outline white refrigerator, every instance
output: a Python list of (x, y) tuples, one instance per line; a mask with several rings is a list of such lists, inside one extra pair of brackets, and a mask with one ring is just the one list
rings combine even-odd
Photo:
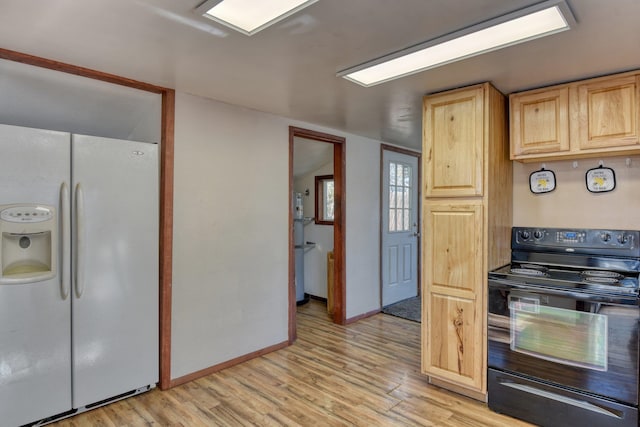
[(159, 268), (159, 168), (156, 144), (126, 141), (4, 125), (0, 125), (0, 415), (2, 426), (17, 426), (61, 414), (84, 410), (96, 403), (149, 389), (158, 381), (159, 361)]

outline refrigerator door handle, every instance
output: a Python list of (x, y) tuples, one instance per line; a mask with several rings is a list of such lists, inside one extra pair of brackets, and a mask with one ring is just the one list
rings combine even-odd
[(75, 203), (76, 215), (75, 219), (76, 223), (75, 246), (75, 287), (76, 297), (79, 298), (82, 296), (84, 289), (84, 259), (83, 254), (85, 249), (84, 246), (84, 197), (82, 188), (80, 183), (77, 183), (75, 191)]
[(70, 206), (69, 195), (69, 191), (67, 183), (63, 182), (60, 188), (60, 237), (61, 244), (59, 260), (60, 276), (60, 286), (62, 299), (66, 300), (69, 295), (70, 289), (70, 279), (67, 268), (70, 250), (70, 219), (69, 210)]

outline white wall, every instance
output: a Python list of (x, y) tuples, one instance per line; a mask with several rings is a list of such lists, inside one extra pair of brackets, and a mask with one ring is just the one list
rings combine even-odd
[(379, 237), (380, 219), (380, 144), (367, 138), (352, 136), (347, 139), (347, 147), (346, 160), (347, 164), (346, 191), (347, 204), (346, 275), (347, 288), (346, 299), (346, 314), (348, 319), (380, 308), (380, 241)]
[(172, 351), (172, 377), (178, 377), (287, 340), (288, 222), (288, 131), (285, 124), (268, 116), (179, 93), (176, 97), (175, 141)]
[(176, 97), (174, 188), (174, 239), (171, 377), (176, 378), (285, 341), (288, 333), (288, 214), (290, 206), (288, 183), (288, 126), (292, 125), (346, 137), (346, 300), (347, 317), (353, 317), (379, 308), (379, 162), (380, 142), (313, 125), (241, 108), (177, 92)]
[(0, 59), (0, 123), (120, 139), (128, 139), (149, 142), (160, 142), (162, 96), (157, 94), (63, 72)]
[[(327, 252), (334, 250), (334, 229), (333, 225), (316, 224), (313, 221), (304, 226), (305, 237), (305, 241), (310, 241), (316, 243), (315, 247), (306, 251), (304, 257), (304, 287), (305, 293), (320, 297), (327, 298)], [(304, 193), (308, 188), (309, 196), (303, 196), (303, 211), (305, 217), (313, 217), (315, 212), (315, 176), (320, 175), (329, 175), (333, 174), (333, 163), (331, 162), (299, 178), (294, 181), (294, 191)]]
[[(553, 192), (535, 195), (529, 191), (529, 174), (541, 168), (541, 163), (524, 164), (517, 162), (513, 162), (513, 200), (514, 226), (544, 226), (548, 227), (640, 229), (640, 156), (632, 157), (612, 157), (575, 160), (578, 166), (574, 169), (574, 161), (544, 161), (546, 169), (553, 170), (556, 176), (557, 186)], [(604, 166), (614, 168), (617, 186), (611, 193), (591, 193), (586, 189), (585, 174), (588, 169), (598, 167), (599, 160), (603, 160)], [(627, 158), (632, 162), (627, 166)]]

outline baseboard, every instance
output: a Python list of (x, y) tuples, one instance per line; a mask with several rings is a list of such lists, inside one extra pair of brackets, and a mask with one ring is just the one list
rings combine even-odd
[(350, 324), (356, 322), (365, 318), (370, 317), (381, 312), (381, 309), (377, 309), (366, 313), (361, 314), (348, 319), (346, 319), (345, 324)]
[(171, 380), (168, 388), (172, 388), (217, 372), (230, 367), (281, 349), (286, 347), (289, 345), (288, 340), (256, 351), (230, 360), (177, 378)]
[(486, 403), (487, 401), (487, 394), (479, 391), (469, 389), (465, 387), (461, 386), (430, 376), (428, 378), (428, 382), (433, 385), (443, 388), (476, 400)]
[(310, 299), (322, 302), (327, 303), (327, 298), (326, 298), (305, 293), (305, 296), (309, 298)]

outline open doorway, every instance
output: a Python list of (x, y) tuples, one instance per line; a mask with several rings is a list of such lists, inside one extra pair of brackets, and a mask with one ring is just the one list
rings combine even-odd
[[(297, 227), (304, 226), (305, 221), (312, 221), (319, 224), (331, 222), (333, 229), (333, 286), (327, 290), (327, 294), (331, 293), (332, 299), (332, 319), (334, 323), (344, 324), (346, 320), (344, 280), (345, 276), (345, 164), (345, 138), (328, 134), (296, 127), (289, 126), (289, 192), (291, 203), (289, 213), (289, 342), (293, 343), (297, 337), (296, 328), (296, 311), (297, 303), (300, 299), (300, 290), (296, 288), (296, 245), (294, 231), (297, 222), (304, 222)], [(302, 140), (332, 144), (332, 150), (331, 155), (333, 159), (332, 174), (326, 173), (319, 173), (313, 185), (313, 193), (315, 209), (307, 214), (303, 214), (297, 219), (295, 193), (300, 193), (302, 198), (306, 197), (306, 189), (296, 192), (294, 186), (294, 148), (297, 142)], [(331, 207), (322, 204), (330, 190), (332, 196)], [(302, 245), (307, 243), (303, 238)], [(308, 243), (311, 249), (313, 243)]]

